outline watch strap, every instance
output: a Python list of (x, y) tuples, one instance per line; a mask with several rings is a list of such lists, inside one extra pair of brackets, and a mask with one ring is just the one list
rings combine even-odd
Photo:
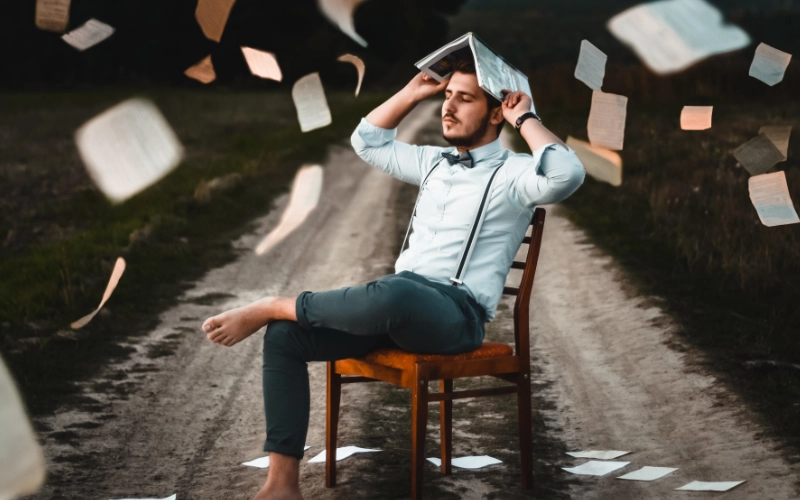
[(541, 123), (542, 121), (540, 117), (535, 113), (531, 111), (525, 113), (517, 118), (515, 125), (516, 130), (519, 131), (524, 121), (530, 118), (534, 118)]

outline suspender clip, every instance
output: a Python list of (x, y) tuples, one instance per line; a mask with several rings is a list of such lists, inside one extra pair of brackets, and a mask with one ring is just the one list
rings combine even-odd
[(459, 286), (463, 284), (463, 281), (458, 279), (454, 277), (449, 278), (449, 280), (452, 284), (454, 286)]

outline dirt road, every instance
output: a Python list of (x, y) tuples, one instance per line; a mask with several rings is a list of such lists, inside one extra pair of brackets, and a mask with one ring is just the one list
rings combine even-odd
[[(477, 472), (461, 471), (442, 479), (431, 466), (426, 475), (427, 498), (577, 498), (624, 499), (697, 497), (671, 490), (691, 480), (749, 480), (724, 498), (796, 499), (795, 473), (753, 425), (736, 400), (709, 377), (691, 369), (682, 355), (671, 347), (670, 320), (646, 299), (637, 297), (613, 262), (590, 245), (556, 208), (549, 208), (541, 261), (534, 291), (533, 349), (538, 417), (537, 494), (518, 491), (514, 399), (503, 397), (484, 403), (461, 401), (455, 407), (455, 454), (491, 454), (505, 464)], [(124, 363), (110, 366), (84, 387), (85, 402), (78, 407), (63, 408), (41, 422), (52, 478), (37, 498), (96, 498), (165, 497), (177, 492), (179, 499), (249, 499), (264, 481), (265, 471), (241, 466), (241, 462), (262, 456), (264, 429), (260, 380), (261, 334), (229, 350), (206, 341), (198, 326), (207, 316), (266, 295), (325, 289), (365, 281), (389, 272), (396, 253), (394, 232), (397, 224), (396, 198), (403, 193), (398, 182), (360, 162), (346, 145), (333, 147), (325, 166), (325, 185), (319, 208), (301, 228), (266, 256), (258, 257), (251, 250), (277, 222), (288, 197), (279, 199), (272, 214), (256, 222), (254, 230), (234, 244), (242, 253), (236, 262), (209, 272), (184, 298), (180, 305), (162, 314), (160, 326), (133, 346), (137, 353)], [(408, 494), (409, 426), (407, 393), (374, 384), (362, 384), (344, 389), (341, 444), (382, 448), (384, 452), (353, 457), (340, 464), (340, 486), (329, 491), (323, 487), (323, 466), (304, 463), (301, 467), (305, 498), (402, 498)], [(563, 455), (565, 449), (623, 449), (632, 451), (627, 471), (646, 465), (681, 467), (679, 471), (655, 483), (630, 483), (612, 478), (572, 478), (558, 468), (583, 462)], [(312, 409), (308, 459), (324, 449), (324, 364), (311, 364)], [(409, 116), (400, 134), (406, 140), (434, 141), (438, 124), (433, 121), (435, 102)], [(510, 343), (510, 302), (504, 300), (487, 336)], [(437, 418), (432, 414), (428, 446), (435, 457)]]

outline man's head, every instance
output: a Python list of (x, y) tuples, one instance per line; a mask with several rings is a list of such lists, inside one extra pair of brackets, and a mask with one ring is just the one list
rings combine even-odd
[(498, 137), (503, 126), (504, 120), (501, 105), (502, 103), (479, 87), (473, 59), (469, 57), (463, 57), (455, 60), (453, 64), (453, 73), (445, 91), (445, 101), (442, 107), (442, 118), (443, 136), (446, 141), (452, 145), (470, 149), (474, 146), (484, 144)]

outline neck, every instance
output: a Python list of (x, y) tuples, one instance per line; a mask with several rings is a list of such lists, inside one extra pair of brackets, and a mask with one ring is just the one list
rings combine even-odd
[(457, 146), (457, 151), (460, 153), (473, 150), (495, 141), (498, 137), (493, 137), (488, 134), (486, 136), (472, 144), (467, 146)]

